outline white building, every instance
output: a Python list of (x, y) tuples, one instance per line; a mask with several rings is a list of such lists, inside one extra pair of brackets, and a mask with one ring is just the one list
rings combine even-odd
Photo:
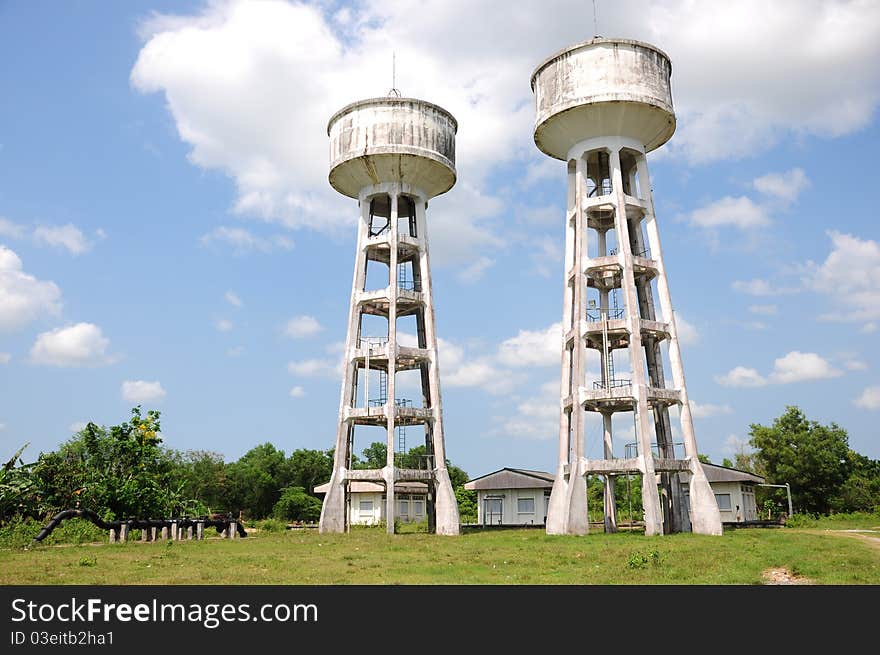
[[(351, 481), (350, 486), (350, 503), (348, 520), (350, 525), (375, 525), (385, 520), (386, 497), (384, 485), (368, 481)], [(405, 522), (419, 522), (426, 519), (427, 484), (419, 482), (400, 482), (395, 485), (395, 498), (398, 520)], [(329, 490), (330, 482), (314, 487), (315, 494), (323, 495)]]
[(524, 469), (505, 468), (469, 481), (464, 485), (465, 489), (477, 491), (478, 523), (484, 525), (543, 525), (546, 519), (548, 505), (554, 477), (551, 473)]
[[(478, 523), (482, 525), (521, 525), (544, 524), (554, 477), (551, 473), (526, 469), (504, 468), (471, 480), (464, 485), (465, 489), (477, 491)], [(755, 486), (765, 482), (764, 478), (747, 472), (712, 464), (702, 464), (707, 478), (714, 493), (720, 511), (722, 523), (738, 523), (759, 519), (755, 498)], [(687, 508), (689, 503), (687, 477), (685, 473), (682, 477), (682, 485)]]
[[(750, 473), (713, 464), (703, 464), (704, 471), (715, 496), (721, 516), (722, 523), (740, 523), (746, 521), (759, 520), (755, 497), (755, 486), (765, 483), (765, 478)], [(683, 486), (687, 495), (687, 486), (684, 482)]]

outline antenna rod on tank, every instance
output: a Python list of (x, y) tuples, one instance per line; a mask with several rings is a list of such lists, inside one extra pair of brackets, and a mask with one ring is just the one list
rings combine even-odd
[(598, 17), (597, 0), (593, 0), (593, 7), (594, 29), (594, 37), (599, 37), (598, 21)]
[(389, 97), (401, 97), (401, 93), (396, 87), (396, 52), (392, 51), (392, 86), (388, 94)]

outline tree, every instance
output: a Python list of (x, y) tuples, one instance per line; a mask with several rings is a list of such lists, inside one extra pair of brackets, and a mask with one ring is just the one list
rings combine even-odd
[(205, 514), (227, 511), (226, 503), (228, 499), (227, 488), (227, 466), (222, 455), (215, 452), (199, 450), (190, 450), (177, 457), (177, 474), (183, 481), (182, 495), (189, 500), (190, 509), (192, 514)]
[(722, 466), (729, 468), (736, 468), (733, 461), (732, 461), (728, 458), (724, 457), (722, 461)]
[(79, 507), (90, 509), (109, 519), (135, 517), (157, 517), (180, 513), (182, 506), (182, 482), (173, 476), (174, 462), (168, 451), (161, 447), (160, 412), (151, 409), (144, 417), (139, 406), (132, 409), (129, 421), (107, 428), (90, 423), (55, 452), (41, 455), (33, 469), (47, 507), (55, 510)]
[(307, 494), (314, 496), (314, 490), (315, 486), (325, 483), (331, 478), (333, 467), (333, 450), (326, 451), (303, 449), (296, 449), (288, 459), (288, 469), (290, 477), (289, 486), (303, 488)]
[(386, 466), (387, 460), (387, 444), (382, 442), (374, 442), (362, 451), (363, 460), (359, 465), (360, 468), (369, 469), (380, 469)]
[(839, 490), (834, 503), (837, 511), (875, 511), (880, 510), (880, 461), (870, 459), (851, 450), (848, 456), (850, 474)]
[(793, 504), (798, 510), (804, 512), (827, 514), (833, 509), (841, 487), (850, 474), (850, 452), (847, 433), (835, 423), (824, 426), (815, 421), (809, 421), (797, 406), (788, 406), (785, 411), (770, 427), (754, 423), (750, 427), (750, 444), (758, 450), (753, 456), (769, 483), (779, 484), (790, 483)]
[(273, 514), (277, 519), (287, 521), (297, 521), (314, 522), (319, 519), (322, 507), (321, 501), (306, 492), (304, 488), (295, 486), (285, 488), (273, 509)]
[(267, 442), (251, 449), (238, 460), (227, 467), (227, 474), (229, 485), (229, 499), (227, 503), (230, 509), (246, 513), (249, 518), (259, 519), (267, 517), (280, 498), (282, 490), (289, 485), (291, 477), (290, 470), (284, 452), (275, 448), (272, 444)]
[(711, 464), (711, 461), (709, 456), (704, 454), (699, 453), (698, 456), (698, 460), (702, 463), (707, 464)]
[(477, 523), (477, 491), (467, 490), (462, 486), (454, 487), (454, 491), (458, 507), (461, 523)]

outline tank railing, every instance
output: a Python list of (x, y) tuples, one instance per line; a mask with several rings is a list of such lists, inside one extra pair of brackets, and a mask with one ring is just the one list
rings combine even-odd
[(374, 217), (371, 216), (368, 231), (369, 238), (370, 237), (378, 236), (384, 234), (389, 231), (391, 226), (391, 222), (390, 218), (386, 217), (377, 217), (375, 218), (385, 219), (386, 223), (378, 228), (374, 227)]
[(359, 337), (357, 347), (360, 349), (367, 347), (373, 352), (377, 349), (382, 349), (388, 342), (388, 337), (374, 337), (366, 336), (364, 337)]
[[(638, 442), (630, 442), (625, 445), (625, 458), (633, 458), (638, 456), (639, 450), (639, 446)], [(656, 441), (650, 443), (651, 450), (653, 455), (658, 458), (662, 457), (660, 450), (659, 445)], [(672, 458), (675, 458), (675, 454), (676, 448), (684, 449), (684, 442), (680, 441), (671, 443), (673, 449)]]
[(609, 320), (616, 320), (624, 318), (625, 314), (625, 308), (608, 308), (598, 309), (594, 308), (592, 309), (588, 309), (586, 313), (587, 320), (591, 322), (599, 322), (606, 319)]
[(434, 469), (434, 459), (433, 455), (420, 455), (416, 456), (411, 454), (399, 452), (395, 454), (395, 466), (399, 468), (404, 468), (418, 470), (429, 471)]
[[(395, 407), (413, 407), (414, 405), (412, 399), (404, 398), (397, 398), (395, 401)], [(379, 407), (384, 406), (387, 402), (387, 397), (381, 397), (369, 400), (368, 405), (371, 407)]]
[(593, 188), (588, 191), (588, 197), (597, 197), (601, 196), (610, 195), (613, 189), (612, 186), (611, 181), (607, 179), (603, 179), (600, 184), (595, 185)]
[(612, 379), (606, 380), (593, 381), (593, 389), (596, 390), (631, 387), (632, 381), (629, 379)]

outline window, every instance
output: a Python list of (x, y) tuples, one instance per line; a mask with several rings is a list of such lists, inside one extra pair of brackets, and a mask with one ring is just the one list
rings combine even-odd
[(535, 506), (534, 497), (528, 498), (518, 498), (517, 503), (517, 512), (520, 514), (534, 514), (535, 510)]
[(402, 516), (408, 516), (409, 512), (409, 501), (405, 500), (399, 501), (399, 514)]
[(373, 501), (369, 500), (365, 501), (363, 500), (359, 502), (359, 511), (363, 513), (373, 513)]
[(417, 500), (418, 501), (413, 501), (414, 511), (415, 516), (420, 517), (424, 515), (424, 502)]
[(718, 507), (720, 511), (731, 511), (731, 497), (729, 493), (723, 494), (717, 494), (716, 492), (715, 497)]

